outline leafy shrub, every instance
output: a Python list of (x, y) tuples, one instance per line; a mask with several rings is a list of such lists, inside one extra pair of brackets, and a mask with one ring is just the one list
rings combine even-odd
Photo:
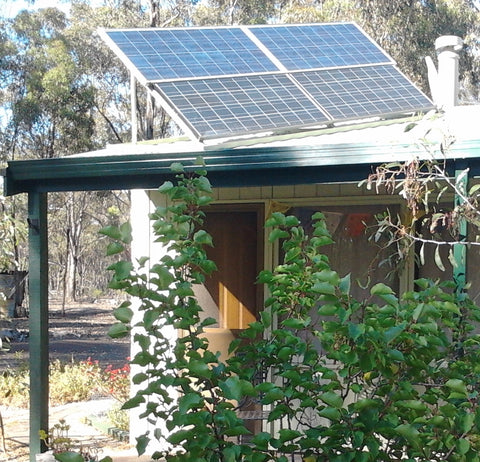
[[(216, 352), (211, 351), (203, 330), (217, 321), (204, 317), (192, 287), (205, 281), (205, 276), (216, 268), (206, 257), (204, 246), (213, 244), (210, 236), (202, 230), (203, 208), (208, 203), (209, 183), (200, 167), (195, 175), (175, 165), (179, 184), (166, 182), (159, 190), (168, 196), (170, 207), (159, 207), (151, 216), (157, 242), (164, 243), (167, 250), (159, 261), (147, 266), (148, 258), (140, 258), (138, 271), (129, 260), (112, 264), (112, 286), (138, 298), (143, 318), (137, 323), (134, 338), (141, 349), (131, 361), (143, 369), (133, 377), (138, 392), (125, 404), (124, 409), (143, 406), (142, 416), (151, 422), (163, 420), (169, 433), (156, 428), (137, 438), (138, 453), (144, 453), (151, 440), (160, 440), (167, 449), (154, 453), (153, 458), (165, 457), (168, 462), (203, 462), (266, 461), (286, 462), (297, 454), (312, 462), (442, 461), (455, 462), (479, 462), (480, 406), (480, 336), (474, 332), (480, 318), (480, 309), (450, 282), (438, 283), (423, 279), (416, 282), (418, 290), (398, 296), (384, 283), (373, 285), (369, 299), (357, 300), (350, 295), (350, 277), (337, 275), (322, 252), (322, 246), (333, 244), (321, 214), (314, 214), (313, 234), (307, 235), (296, 217), (274, 213), (266, 223), (271, 228), (270, 242), (282, 246), (284, 259), (275, 270), (261, 272), (258, 282), (267, 285), (269, 297), (259, 317), (230, 347), (231, 358), (223, 363)], [(240, 403), (258, 402), (267, 413), (273, 432), (258, 432), (246, 445), (236, 439), (250, 433), (238, 413)], [(114, 337), (130, 333), (133, 312), (128, 301), (114, 311), (119, 323), (111, 328)], [(114, 240), (107, 251), (118, 254), (131, 240), (128, 226), (103, 230)], [(171, 328), (184, 331), (184, 335), (172, 341)]]
[(124, 402), (128, 400), (130, 392), (130, 364), (126, 363), (120, 368), (113, 368), (112, 364), (105, 368), (102, 373), (103, 380), (101, 385), (108, 394), (123, 404)]
[(0, 376), (0, 396), (2, 396), (2, 404), (6, 404), (14, 406), (27, 408), (29, 404), (29, 377), (28, 372), (24, 368), (14, 369), (9, 368), (4, 370)]
[(52, 405), (63, 404), (66, 402), (76, 402), (90, 400), (97, 392), (97, 388), (98, 378), (101, 374), (101, 370), (98, 364), (93, 364), (88, 361), (66, 363), (56, 360), (50, 364), (50, 401)]
[[(104, 369), (99, 366), (98, 362), (89, 358), (85, 361), (64, 363), (58, 360), (54, 361), (50, 364), (50, 399), (52, 405), (59, 405), (74, 402), (89, 400), (96, 396), (113, 396), (116, 400), (125, 401), (129, 396), (128, 364), (118, 369), (113, 369), (111, 365)], [(3, 404), (25, 408), (29, 406), (29, 370), (23, 365), (16, 369), (7, 369), (0, 377), (0, 396), (4, 396)]]
[(123, 431), (129, 431), (130, 423), (130, 419), (128, 410), (122, 409), (122, 404), (118, 403), (112, 406), (107, 412), (107, 416), (110, 423), (112, 427), (119, 429)]

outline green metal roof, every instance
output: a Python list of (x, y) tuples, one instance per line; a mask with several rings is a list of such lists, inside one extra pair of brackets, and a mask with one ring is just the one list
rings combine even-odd
[[(32, 191), (42, 192), (59, 191), (128, 189), (147, 189), (156, 188), (172, 176), (170, 167), (173, 162), (180, 162), (189, 167), (198, 156), (203, 157), (210, 181), (216, 187), (255, 186), (354, 181), (366, 178), (374, 166), (384, 162), (405, 160), (415, 154), (422, 156), (422, 150), (409, 145), (367, 144), (344, 143), (328, 145), (291, 147), (272, 146), (231, 149), (201, 150), (189, 152), (147, 154), (137, 153), (138, 147), (132, 149), (132, 154), (84, 156), (75, 156), (60, 158), (9, 162), (6, 170), (5, 193), (9, 195)], [(449, 156), (459, 159), (467, 159), (473, 175), (480, 174), (480, 139), (456, 143)]]

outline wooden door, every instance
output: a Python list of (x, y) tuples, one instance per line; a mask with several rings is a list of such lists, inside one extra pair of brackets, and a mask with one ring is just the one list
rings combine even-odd
[(205, 228), (211, 235), (215, 246), (207, 249), (208, 257), (216, 263), (218, 270), (208, 277), (205, 284), (206, 289), (213, 302), (218, 309), (218, 328), (232, 331), (244, 329), (252, 322), (256, 320), (261, 294), (255, 280), (259, 270), (259, 258), (261, 254), (261, 239), (259, 239), (259, 207), (249, 207), (240, 210), (216, 209), (206, 212)]

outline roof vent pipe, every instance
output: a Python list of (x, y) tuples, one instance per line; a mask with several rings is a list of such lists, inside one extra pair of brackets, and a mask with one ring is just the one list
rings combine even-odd
[(438, 72), (436, 69), (430, 57), (427, 57), (428, 76), (433, 100), (437, 107), (444, 109), (458, 105), (459, 83), (459, 53), (463, 47), (463, 41), (460, 37), (454, 36), (441, 36), (435, 42), (438, 60)]

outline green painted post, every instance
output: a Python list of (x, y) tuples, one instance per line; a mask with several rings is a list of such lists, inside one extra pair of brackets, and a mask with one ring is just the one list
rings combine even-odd
[(48, 255), (47, 232), (47, 193), (30, 192), (28, 196), (29, 243), (29, 305), (30, 311), (29, 316), (30, 386), (30, 461), (35, 462), (35, 454), (43, 452), (47, 449), (39, 438), (39, 429), (48, 430), (48, 409), (49, 387), (48, 383), (49, 363), (48, 322)]
[[(453, 277), (456, 284), (456, 290), (458, 294), (464, 291), (466, 284), (467, 255), (466, 253), (467, 249), (465, 244), (457, 244), (453, 246), (453, 253), (455, 264), (453, 270)], [(455, 175), (456, 185), (459, 191), (465, 196), (467, 195), (468, 181), (468, 174), (465, 174), (465, 170), (456, 170)], [(467, 224), (466, 220), (462, 218), (459, 224), (459, 232), (458, 241), (463, 242), (467, 241)], [(454, 200), (456, 207), (462, 204), (464, 200), (460, 195), (456, 194)]]

